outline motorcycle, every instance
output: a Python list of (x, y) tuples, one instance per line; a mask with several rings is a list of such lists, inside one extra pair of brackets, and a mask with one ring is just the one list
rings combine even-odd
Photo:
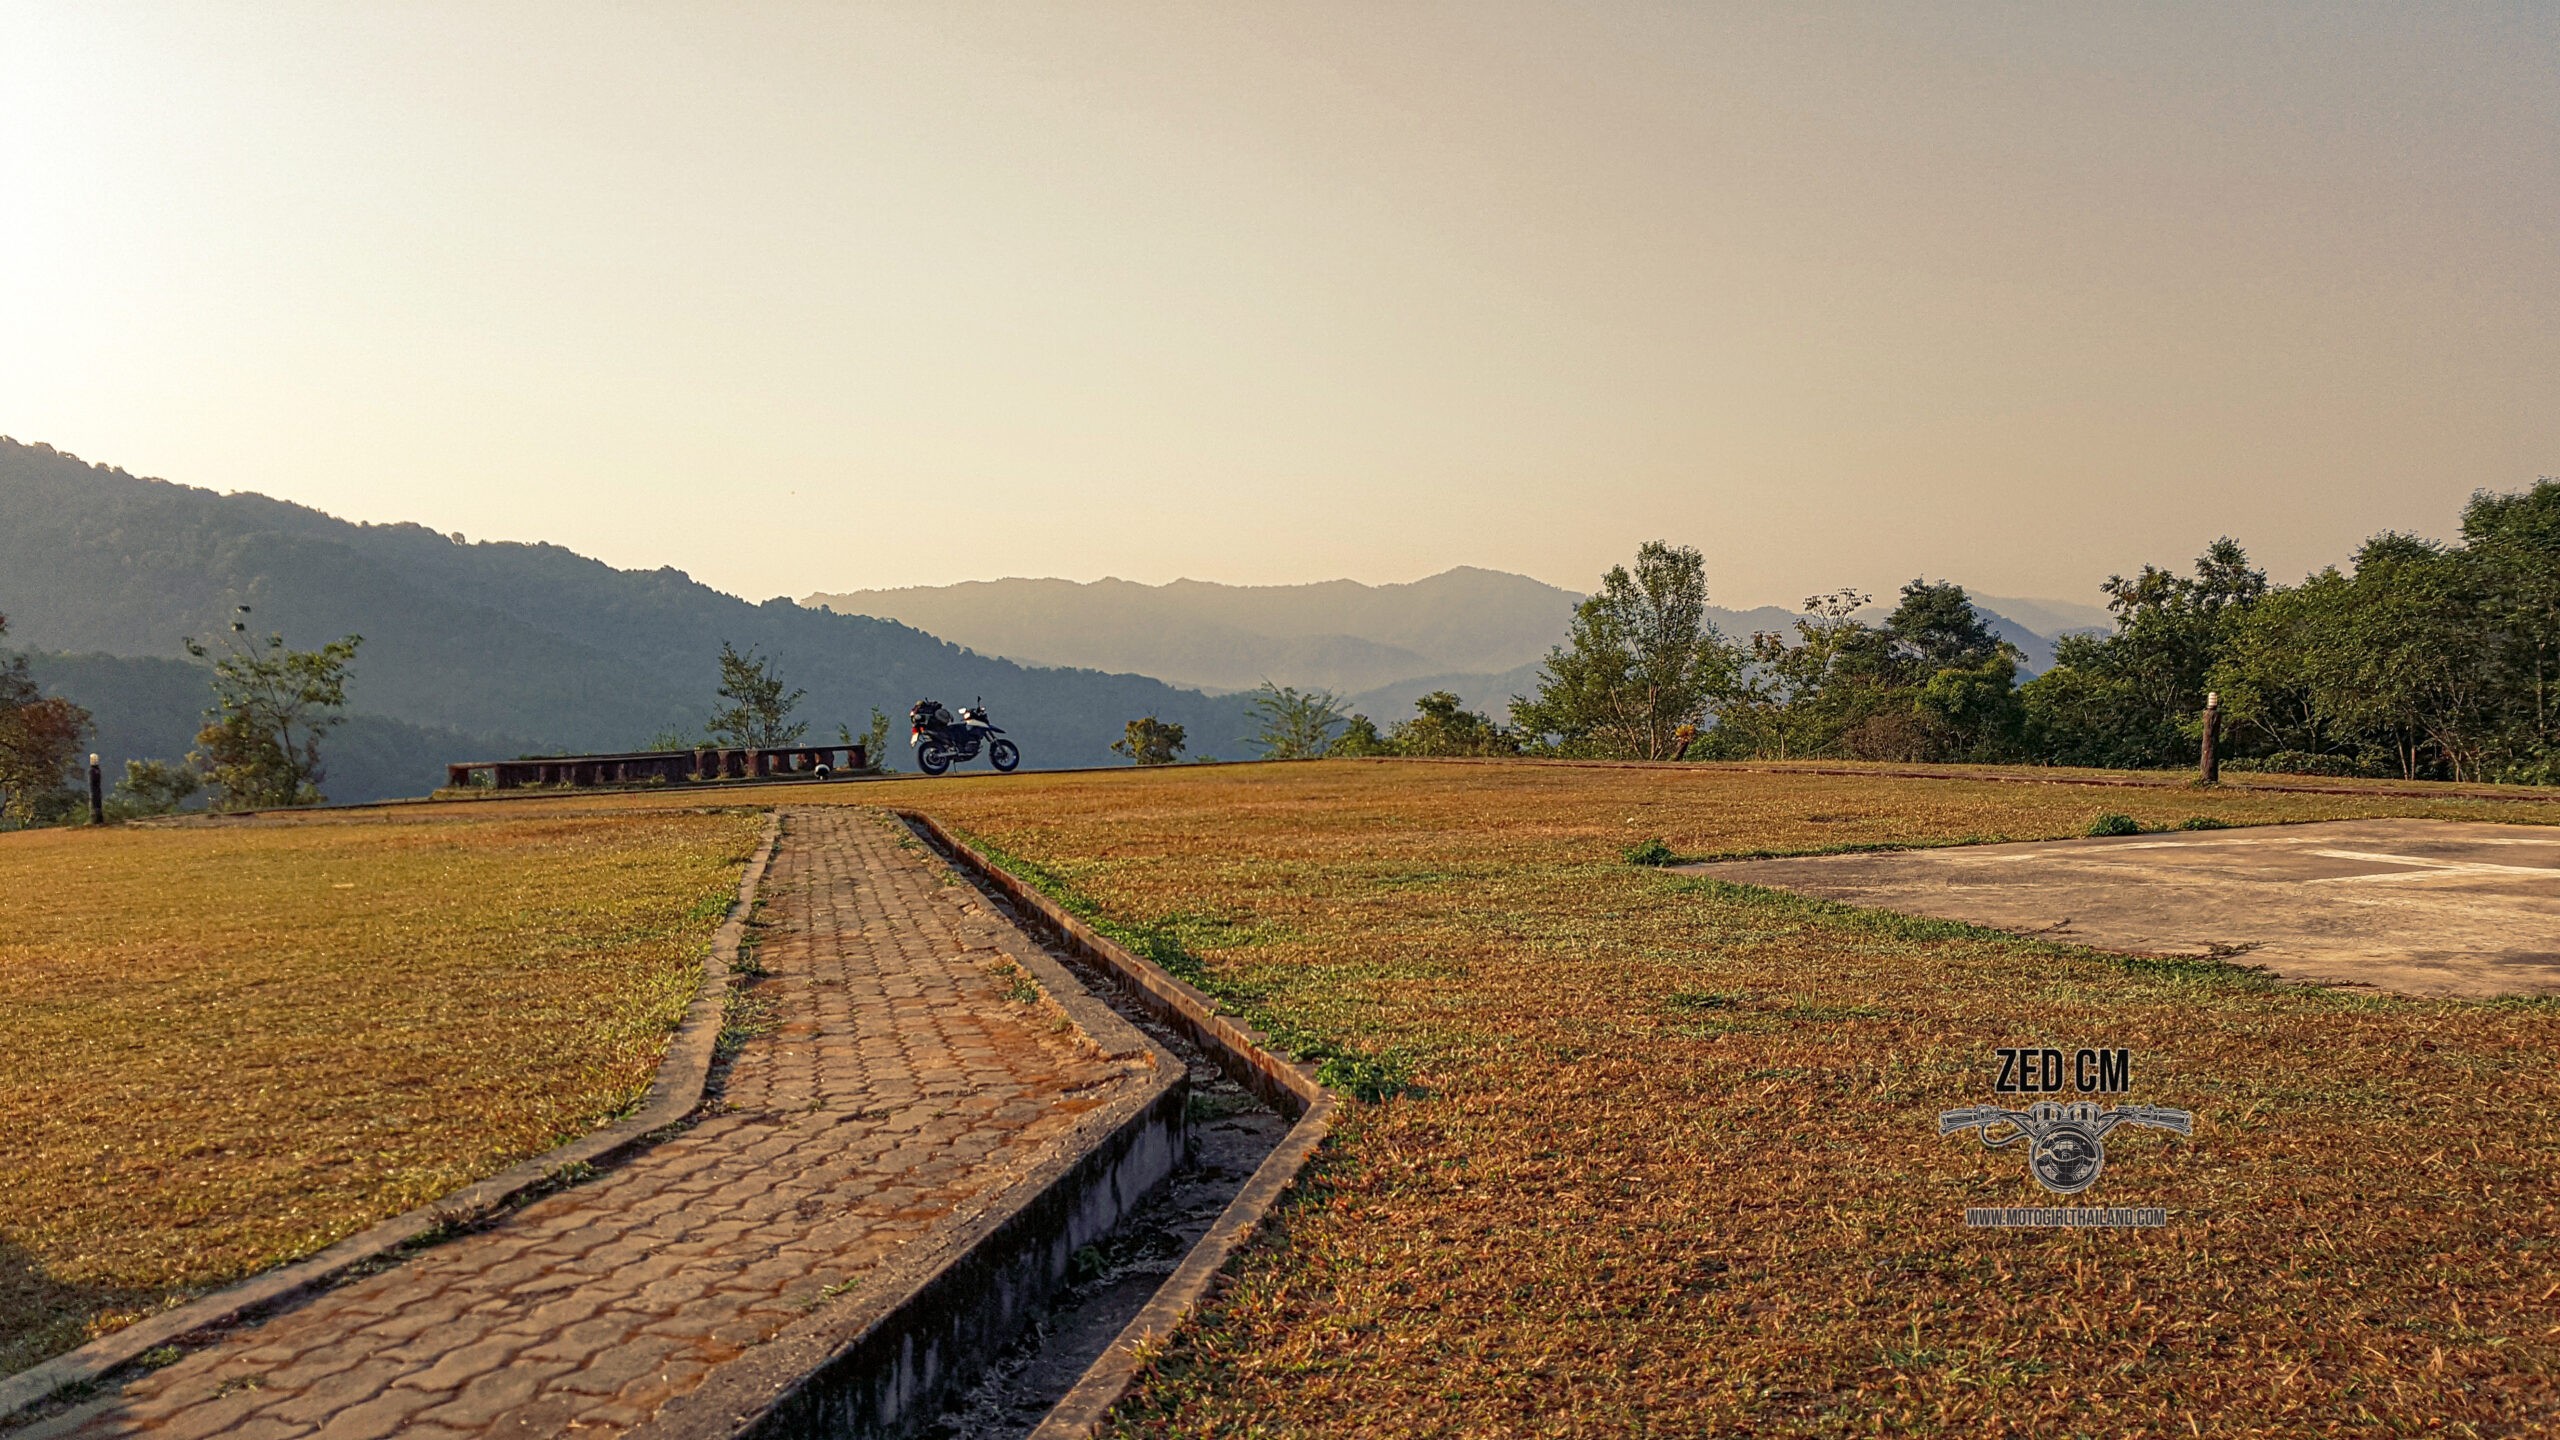
[(1017, 768), (1020, 758), (1019, 747), (988, 719), (982, 698), (975, 707), (961, 707), (955, 716), (935, 700), (920, 700), (910, 711), (911, 742), (920, 769), (929, 776), (942, 776), (953, 763), (974, 760), (983, 745), (995, 770), (1009, 774)]

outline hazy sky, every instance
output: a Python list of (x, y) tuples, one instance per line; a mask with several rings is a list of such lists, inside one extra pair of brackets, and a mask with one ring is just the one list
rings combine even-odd
[(1010, 575), (1397, 580), (1473, 563), (1580, 587), (1647, 537), (1694, 542), (1727, 604), (1944, 574), (1988, 592), (2089, 598), (2106, 572), (2184, 558), (2229, 531), (2288, 579), (2385, 527), (2446, 535), (2466, 494), (2560, 472), (2560, 5), (1807, 7), (1407, 5), (123, 5), (0, 0), (0, 431), (150, 474), (492, 538), (551, 539), (628, 567), (671, 564), (748, 597)]

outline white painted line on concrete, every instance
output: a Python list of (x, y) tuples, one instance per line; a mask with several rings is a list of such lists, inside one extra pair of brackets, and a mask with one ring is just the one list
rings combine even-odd
[(2453, 861), (2422, 857), (2331, 849), (2313, 849), (2308, 854), (2322, 857), (2412, 867), (2403, 871), (2314, 878), (2304, 882), (2309, 884), (2411, 881), (2498, 874), (2536, 875), (2560, 879), (2560, 868), (2506, 865), (2480, 861)]

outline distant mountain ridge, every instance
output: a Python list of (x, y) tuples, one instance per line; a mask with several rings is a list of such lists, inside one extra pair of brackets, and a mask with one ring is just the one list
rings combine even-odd
[(1577, 594), (1524, 576), (1460, 566), (1415, 582), (1375, 585), (1346, 580), (1283, 586), (1238, 586), (1185, 579), (1155, 586), (1111, 578), (1092, 582), (1014, 578), (928, 587), (812, 594), (801, 602), (810, 607), (899, 621), (978, 650), (1024, 661), (1124, 670), (1212, 690), (1248, 690), (1265, 680), (1350, 693), (1423, 673), (1500, 671), (1538, 659), (1566, 637)]
[[(780, 597), (757, 605), (698, 584), (678, 570), (620, 571), (555, 545), (461, 541), (414, 524), (361, 525), (253, 493), (222, 494), (91, 465), (50, 448), (0, 439), (0, 612), (10, 616), (12, 646), (179, 663), (181, 636), (214, 632), (238, 602), (252, 604), (255, 631), (281, 630), (296, 646), (362, 633), (349, 709), (409, 727), (376, 732), (399, 752), (397, 793), (420, 793), (435, 781), (459, 744), (574, 750), (632, 748), (664, 728), (697, 728), (713, 707), (720, 642), (761, 648), (807, 696), (799, 712), (824, 736), (840, 721), (861, 731), (874, 705), (896, 717), (923, 695), (958, 703), (983, 696), (1034, 767), (1114, 763), (1108, 748), (1129, 718), (1154, 713), (1191, 729), (1193, 753), (1238, 757), (1249, 729), (1241, 704), (1136, 675), (1030, 668), (975, 653), (898, 623), (815, 612)], [(167, 714), (168, 673), (121, 671), (59, 652), (45, 662), (66, 694), (100, 712), (102, 731), (151, 736), (150, 753), (174, 758), (194, 731), (193, 713)], [(333, 799), (373, 798), (333, 783)]]
[[(1111, 578), (1093, 582), (1012, 578), (938, 586), (812, 594), (802, 605), (899, 621), (979, 650), (1030, 664), (1070, 664), (1124, 670), (1213, 691), (1247, 690), (1264, 682), (1332, 691), (1382, 723), (1410, 714), (1413, 700), (1434, 690), (1451, 690), (1472, 708), (1503, 715), (1512, 696), (1534, 691), (1539, 663), (1568, 638), (1572, 611), (1583, 595), (1523, 575), (1462, 566), (1412, 583), (1373, 585), (1347, 580), (1287, 586), (1240, 586), (1190, 580), (1151, 585)], [(1763, 630), (1791, 635), (1799, 613), (1772, 605), (1737, 611), (1710, 605), (1707, 617), (1738, 643)], [(1976, 604), (1994, 630), (2019, 648), (2028, 674), (2051, 667), (2051, 637), (1983, 603)], [(2058, 617), (2070, 612), (2069, 602), (2003, 602)]]

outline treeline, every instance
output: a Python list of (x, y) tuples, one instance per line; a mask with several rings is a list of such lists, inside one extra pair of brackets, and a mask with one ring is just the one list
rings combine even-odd
[(2063, 636), (2052, 668), (2021, 685), (2017, 651), (1995, 633), (1958, 584), (1913, 580), (1879, 623), (1862, 619), (1871, 597), (1850, 589), (1810, 598), (1793, 630), (1727, 638), (1707, 619), (1704, 567), (1696, 550), (1652, 541), (1577, 607), (1570, 642), (1549, 654), (1534, 695), (1514, 697), (1506, 723), (1435, 693), (1390, 728), (1341, 711), (1331, 696), (1267, 687), (1259, 702), (1266, 755), (1529, 755), (1629, 759), (1845, 759), (2156, 768), (2194, 764), (2208, 694), (2220, 694), (2229, 769), (2552, 784), (2560, 775), (2560, 481), (2547, 478), (2521, 493), (2475, 495), (2455, 545), (2389, 532), (2296, 586), (2274, 586), (2233, 539), (2216, 540), (2186, 573), (2155, 566), (2106, 581), (2113, 633)]
[[(103, 797), (103, 819), (128, 819), (171, 813), (202, 791), (215, 809), (236, 810), (321, 804), (322, 742), (343, 720), (346, 681), (362, 637), (351, 635), (308, 652), (288, 649), (280, 633), (252, 642), (246, 618), (235, 618), (214, 645), (189, 637), (185, 648), (208, 665), (211, 697), (193, 748), (182, 761), (129, 758), (111, 796)], [(80, 785), (82, 747), (97, 728), (87, 709), (36, 687), (25, 655), (0, 653), (0, 830), (80, 819), (87, 802)], [(7, 618), (0, 614), (0, 638), (7, 632)]]

